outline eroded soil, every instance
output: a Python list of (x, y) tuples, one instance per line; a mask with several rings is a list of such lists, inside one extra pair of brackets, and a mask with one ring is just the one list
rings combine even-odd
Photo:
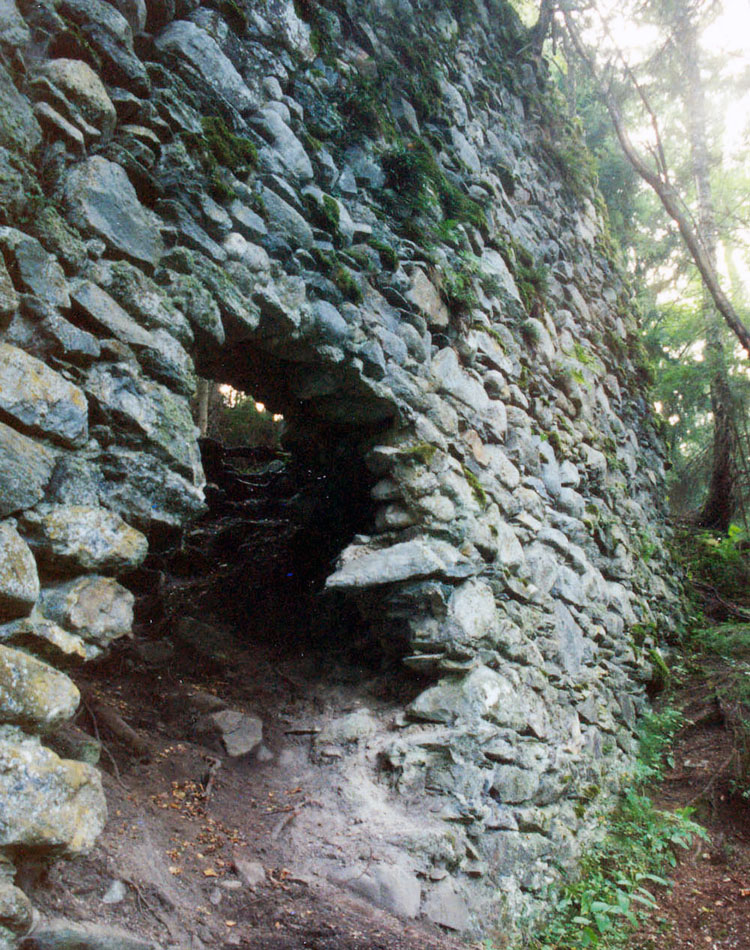
[[(363, 770), (359, 790), (341, 777), (333, 750), (329, 761), (312, 753), (318, 731), (332, 716), (367, 707), (378, 719), (393, 717), (409, 697), (391, 693), (401, 688), (355, 668), (321, 667), (321, 656), (306, 657), (267, 643), (236, 645), (230, 665), (167, 657), (145, 661), (137, 643), (122, 647), (106, 666), (78, 681), (87, 700), (79, 716), (79, 726), (103, 740), (102, 768), (109, 805), (109, 821), (92, 855), (71, 863), (60, 862), (29, 891), (42, 915), (117, 926), (166, 948), (238, 947), (262, 950), (457, 950), (468, 945), (431, 925), (394, 916), (330, 881), (332, 869), (350, 880), (393, 857), (399, 817), (387, 813), (388, 802), (366, 802), (375, 823), (366, 827), (359, 816), (362, 796), (372, 795)], [(233, 708), (262, 715), (268, 762), (248, 756), (230, 760), (197, 731), (196, 694), (219, 697)], [(102, 704), (114, 711), (150, 746), (147, 762), (128, 742), (115, 737), (95, 711)], [(239, 872), (243, 861), (262, 865), (261, 880), (250, 886)], [(114, 882), (124, 896), (113, 904), (105, 896)]]

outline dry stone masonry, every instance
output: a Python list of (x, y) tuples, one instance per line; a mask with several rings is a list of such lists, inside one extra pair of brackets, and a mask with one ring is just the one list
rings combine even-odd
[[(102, 828), (107, 812), (98, 772), (46, 749), (44, 734), (74, 712), (79, 696), (68, 673), (130, 631), (134, 606), (126, 575), (144, 561), (148, 545), (173, 534), (202, 511), (204, 481), (190, 401), (199, 374), (253, 393), (322, 447), (347, 443), (365, 458), (377, 514), (347, 546), (326, 585), (331, 596), (354, 598), (374, 635), (402, 650), (404, 665), (429, 681), (382, 743), (373, 778), (416, 830), (401, 839), (401, 864), (381, 881), (377, 868), (366, 886), (394, 898), (400, 911), (469, 932), (503, 918), (514, 926), (538, 907), (560, 864), (573, 863), (631, 764), (655, 630), (680, 608), (663, 538), (663, 468), (656, 428), (648, 410), (633, 306), (611, 254), (585, 151), (506, 0), (215, 0), (0, 0), (0, 771), (0, 944), (9, 945), (28, 928), (32, 909), (13, 881), (16, 865), (84, 852)], [(346, 727), (372, 734), (378, 725), (359, 719)]]

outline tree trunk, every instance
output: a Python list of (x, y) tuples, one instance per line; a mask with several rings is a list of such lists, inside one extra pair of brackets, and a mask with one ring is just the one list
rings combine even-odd
[(205, 438), (208, 433), (209, 407), (212, 384), (209, 380), (199, 377), (197, 382), (196, 403), (196, 415), (195, 420), (200, 432), (200, 436)]
[(543, 45), (550, 28), (555, 7), (555, 0), (542, 0), (538, 19), (531, 31), (530, 39), (531, 45), (537, 54), (541, 54)]
[[(700, 526), (727, 533), (737, 503), (736, 480), (736, 461), (739, 448), (735, 435), (732, 394), (721, 331), (721, 319), (704, 283), (702, 290), (702, 309), (707, 331), (707, 357), (712, 365), (711, 402), (714, 421), (712, 472), (707, 495), (697, 520)], [(707, 131), (708, 125), (707, 103), (700, 73), (700, 53), (697, 24), (688, 9), (677, 14), (674, 32), (676, 41), (683, 57), (685, 80), (683, 95), (690, 141), (691, 171), (696, 185), (698, 201), (698, 223), (701, 240), (713, 271), (717, 269), (717, 229), (710, 174), (710, 156)]]
[(724, 368), (716, 373), (711, 383), (711, 399), (714, 421), (712, 471), (706, 498), (697, 519), (700, 526), (723, 533), (727, 533), (736, 508), (736, 480), (734, 427), (731, 412), (731, 394), (728, 390), (726, 370), (722, 354), (720, 354)]

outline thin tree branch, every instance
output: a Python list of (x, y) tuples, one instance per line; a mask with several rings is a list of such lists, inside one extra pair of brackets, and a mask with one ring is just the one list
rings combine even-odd
[(669, 180), (645, 162), (631, 140), (623, 119), (618, 103), (610, 91), (603, 86), (592, 58), (586, 50), (573, 18), (567, 8), (562, 4), (561, 9), (570, 38), (578, 54), (586, 65), (602, 95), (620, 145), (627, 159), (638, 174), (656, 193), (669, 216), (674, 220), (716, 308), (750, 357), (750, 333), (721, 287), (719, 279), (698, 232), (681, 204), (680, 196)]

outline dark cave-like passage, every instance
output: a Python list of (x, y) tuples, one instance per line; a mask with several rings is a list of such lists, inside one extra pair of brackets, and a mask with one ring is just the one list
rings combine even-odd
[(205, 491), (207, 510), (202, 517), (152, 553), (131, 584), (138, 595), (136, 615), (138, 633), (152, 639), (166, 634), (179, 617), (189, 616), (227, 626), (242, 640), (261, 641), (281, 651), (329, 651), (339, 655), (356, 654), (358, 664), (379, 664), (378, 646), (370, 642), (356, 607), (343, 598), (323, 593), (325, 579), (333, 570), (335, 559), (357, 533), (369, 530), (373, 521), (372, 482), (357, 446), (343, 439), (325, 441), (300, 438), (292, 436), (290, 450), (251, 445), (228, 446), (208, 437), (199, 442), (207, 482)]

